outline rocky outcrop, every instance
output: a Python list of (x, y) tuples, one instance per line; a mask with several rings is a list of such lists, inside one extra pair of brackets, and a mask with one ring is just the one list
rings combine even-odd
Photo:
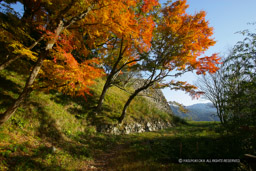
[[(140, 95), (142, 95), (151, 102), (155, 103), (158, 108), (165, 111), (166, 112), (170, 114), (173, 114), (169, 104), (168, 103), (165, 97), (160, 89), (157, 89), (153, 87), (151, 87), (141, 92)], [(139, 80), (139, 79), (135, 81), (134, 81), (133, 85), (134, 89), (138, 89), (139, 88), (144, 84), (144, 80)]]
[(121, 134), (140, 133), (144, 132), (157, 131), (163, 129), (169, 128), (173, 126), (175, 126), (174, 125), (167, 121), (159, 120), (160, 119), (156, 120), (141, 122), (125, 123), (122, 125), (101, 125), (97, 127), (97, 132), (113, 134), (117, 135)]

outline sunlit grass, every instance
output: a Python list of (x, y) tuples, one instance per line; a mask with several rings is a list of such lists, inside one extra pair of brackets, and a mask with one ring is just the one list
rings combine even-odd
[[(80, 98), (71, 97), (55, 91), (46, 92), (38, 91), (33, 91), (29, 97), (9, 120), (0, 130), (0, 170), (6, 170), (7, 168), (13, 170), (63, 170), (65, 169), (70, 170), (87, 168), (90, 162), (95, 159), (95, 155), (100, 152), (104, 152), (123, 142), (120, 141), (120, 136), (112, 136), (96, 133), (96, 127), (88, 125), (95, 121), (94, 111), (99, 96), (104, 83), (103, 79), (99, 79), (96, 85), (92, 86), (91, 92), (93, 96), (87, 96), (87, 100)], [(1, 93), (0, 104), (0, 112), (4, 112), (7, 108), (18, 96), (25, 84), (26, 76), (17, 73), (13, 70), (3, 70), (0, 74), (1, 83), (0, 88)], [(110, 123), (117, 123), (116, 118), (120, 116), (124, 104), (130, 95), (116, 87), (111, 87), (106, 96), (103, 107), (103, 112), (96, 117), (97, 124)], [(151, 117), (171, 120), (171, 116), (166, 113), (159, 110), (152, 104), (139, 97), (134, 99), (128, 110), (125, 120), (130, 123), (135, 119), (143, 118), (150, 119)], [(133, 90), (130, 86), (129, 91), (132, 92)]]

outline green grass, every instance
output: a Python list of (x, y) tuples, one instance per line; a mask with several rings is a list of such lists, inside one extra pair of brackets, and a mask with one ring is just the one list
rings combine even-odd
[[(96, 133), (96, 129), (95, 125), (104, 124), (112, 124), (117, 123), (116, 118), (120, 116), (123, 105), (128, 98), (129, 94), (115, 87), (110, 88), (106, 96), (103, 107), (103, 112), (96, 116), (94, 114), (94, 110), (99, 96), (104, 83), (103, 79), (99, 79), (96, 85), (92, 87), (91, 92), (94, 96), (87, 96), (87, 100), (78, 97), (74, 98), (55, 91), (46, 92), (38, 91), (33, 91), (29, 97), (9, 120), (0, 128), (0, 170), (70, 170), (86, 168), (94, 159), (96, 154), (111, 148), (116, 143), (118, 136), (109, 136)], [(24, 75), (18, 74), (14, 67), (0, 72), (0, 113), (5, 111), (10, 104), (17, 98), (23, 87), (27, 76), (25, 67)], [(155, 106), (138, 97), (134, 101), (128, 109), (127, 116), (124, 122), (133, 122), (134, 119), (144, 118), (149, 119), (153, 117), (157, 118), (172, 119), (170, 115), (157, 109)], [(53, 147), (57, 149), (54, 153), (52, 150)]]
[(178, 159), (242, 159), (244, 152), (241, 146), (242, 141), (238, 137), (219, 132), (220, 127), (219, 123), (209, 122), (191, 122), (187, 125), (184, 125), (157, 132), (148, 132), (140, 134), (127, 135), (122, 137), (120, 142), (128, 145), (122, 149), (115, 158), (111, 159), (109, 167), (118, 170), (185, 170), (189, 169), (194, 170), (246, 170), (246, 166), (240, 163), (179, 163)]
[[(96, 119), (99, 123), (98, 124), (106, 123), (109, 124), (113, 123), (117, 124), (117, 118), (121, 115), (123, 106), (128, 99), (130, 94), (114, 86), (113, 86), (109, 88), (104, 101), (102, 113), (99, 114)], [(138, 120), (142, 118), (145, 120), (149, 120), (153, 118), (158, 118), (171, 121), (172, 119), (171, 115), (163, 111), (158, 109), (155, 104), (151, 103), (148, 99), (138, 96), (133, 100), (127, 110), (127, 116), (124, 120), (124, 122), (133, 122), (134, 120)], [(95, 103), (91, 104), (88, 105), (90, 105), (92, 110), (94, 109), (93, 107), (97, 105), (96, 102), (95, 97), (96, 97), (99, 97), (103, 86), (105, 82), (101, 79), (99, 79), (96, 85), (92, 87), (92, 93), (95, 96), (94, 98), (88, 97), (88, 101), (92, 101)], [(134, 89), (130, 87), (129, 86), (128, 91), (133, 93)]]
[[(178, 123), (176, 127), (161, 131), (127, 135), (108, 135), (97, 133), (95, 125), (107, 123), (117, 123), (116, 119), (121, 113), (122, 107), (128, 98), (129, 94), (115, 87), (111, 87), (106, 96), (103, 107), (103, 112), (96, 116), (94, 114), (94, 110), (99, 96), (104, 83), (103, 79), (99, 79), (96, 85), (91, 87), (93, 96), (87, 96), (87, 102), (82, 98), (74, 98), (55, 91), (51, 91), (47, 93), (39, 91), (34, 91), (9, 121), (0, 128), (0, 170), (72, 170), (87, 169), (105, 155), (110, 156), (105, 159), (107, 164), (106, 168), (102, 168), (102, 170), (185, 170), (235, 170), (239, 167), (242, 171), (246, 166), (236, 163), (227, 164), (223, 163), (212, 164), (214, 163), (178, 163), (178, 159), (226, 159), (241, 159), (244, 153), (251, 152), (245, 148), (246, 144), (245, 139), (240, 137), (244, 135), (233, 135), (223, 130), (219, 123), (213, 122), (191, 122), (187, 123), (181, 119), (170, 115), (160, 110), (153, 104), (143, 99), (143, 97), (138, 97), (133, 101), (128, 109), (125, 122), (130, 122), (142, 118), (146, 120), (153, 118), (163, 119)], [(18, 96), (24, 85), (26, 77), (12, 70), (5, 70), (0, 72), (0, 112), (3, 112)], [(131, 87), (128, 91), (132, 91)]]

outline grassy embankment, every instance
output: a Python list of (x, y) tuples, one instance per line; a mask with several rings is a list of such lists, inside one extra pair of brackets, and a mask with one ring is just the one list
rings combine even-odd
[[(62, 170), (69, 169), (79, 169), (86, 168), (90, 162), (94, 160), (94, 154), (106, 150), (116, 143), (117, 136), (107, 136), (95, 133), (95, 127), (89, 124), (117, 123), (116, 119), (121, 113), (122, 108), (129, 94), (115, 87), (111, 87), (107, 94), (104, 102), (103, 111), (100, 115), (94, 116), (94, 109), (104, 83), (102, 80), (98, 80), (97, 84), (91, 88), (93, 96), (88, 96), (86, 101), (82, 98), (73, 98), (54, 91), (49, 92), (35, 91), (30, 96), (9, 121), (0, 127), (0, 170), (4, 170), (8, 168), (11, 170), (18, 169), (24, 170), (29, 169), (58, 169)], [(25, 83), (26, 76), (17, 73), (16, 70), (24, 70), (23, 73), (26, 73), (26, 68), (22, 67), (22, 62), (18, 61), (13, 65), (14, 67), (0, 72), (0, 113), (4, 111), (20, 93)], [(131, 122), (135, 119), (143, 118), (148, 119), (153, 117), (172, 120), (172, 117), (166, 113), (156, 108), (153, 104), (141, 99), (142, 97), (138, 97), (132, 103), (128, 109), (125, 122)]]

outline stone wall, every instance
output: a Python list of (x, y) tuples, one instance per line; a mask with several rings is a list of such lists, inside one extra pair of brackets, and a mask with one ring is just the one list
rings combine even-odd
[(117, 135), (121, 134), (140, 133), (144, 132), (157, 131), (163, 129), (169, 128), (173, 126), (175, 126), (174, 125), (167, 121), (165, 121), (158, 119), (159, 120), (154, 120), (141, 122), (125, 123), (121, 125), (102, 125), (97, 127), (97, 132), (113, 134)]

